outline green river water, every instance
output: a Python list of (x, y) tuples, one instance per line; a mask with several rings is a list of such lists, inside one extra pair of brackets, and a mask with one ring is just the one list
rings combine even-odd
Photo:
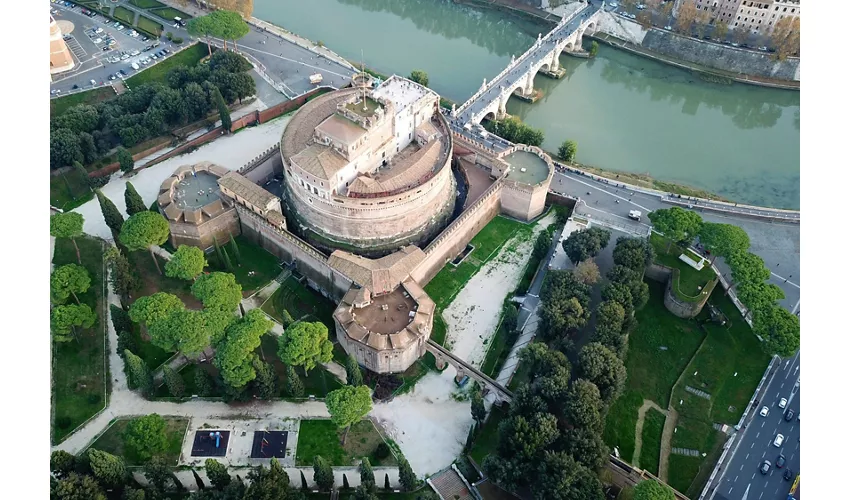
[[(567, 74), (561, 81), (537, 75), (535, 85), (545, 96), (534, 105), (511, 99), (506, 110), (545, 132), (544, 148), (554, 152), (567, 137), (578, 142), (577, 161), (600, 168), (648, 174), (657, 179), (694, 186), (742, 203), (798, 209), (800, 184), (800, 92), (755, 87), (741, 84), (727, 85), (707, 83), (688, 72), (602, 45), (595, 60), (560, 57)], [(416, 68), (429, 74), (429, 87), (461, 104), (484, 82), (499, 73), (509, 62), (512, 54), (520, 56), (547, 27), (492, 10), (482, 10), (443, 0), (254, 0), (254, 15), (310, 39), (321, 42), (344, 57), (359, 62), (362, 52), (365, 65), (383, 73), (406, 75)]]

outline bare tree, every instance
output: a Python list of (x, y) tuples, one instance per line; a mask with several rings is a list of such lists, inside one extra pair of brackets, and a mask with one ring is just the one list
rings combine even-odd
[(698, 11), (695, 19), (695, 23), (696, 27), (697, 37), (703, 38), (706, 32), (708, 25), (710, 17), (707, 11)]
[(742, 26), (738, 26), (732, 31), (733, 39), (735, 43), (740, 44), (744, 42), (749, 37), (749, 33), (747, 29)]
[(680, 7), (676, 20), (676, 27), (679, 32), (690, 36), (691, 29), (698, 15), (698, 11), (693, 1), (694, 0), (685, 0)]
[(776, 51), (776, 57), (781, 60), (786, 59), (789, 55), (798, 54), (800, 49), (800, 23), (799, 18), (793, 18), (787, 17), (779, 20), (775, 25), (770, 35), (770, 42), (772, 46)]

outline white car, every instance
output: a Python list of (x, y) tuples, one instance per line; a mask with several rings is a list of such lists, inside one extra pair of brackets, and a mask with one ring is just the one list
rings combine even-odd
[(773, 443), (774, 447), (781, 447), (783, 442), (784, 442), (784, 437), (782, 434), (778, 434), (775, 439)]
[(93, 86), (96, 86), (97, 84), (97, 83), (94, 79), (90, 80), (90, 84)]
[(122, 31), (126, 28), (124, 26), (119, 24), (120, 25), (116, 28), (118, 31)]
[(93, 43), (98, 44), (102, 43), (102, 38), (97, 38), (93, 40)]
[(767, 417), (769, 413), (769, 409), (767, 406), (763, 406), (759, 413), (762, 417)]
[(136, 56), (140, 54), (141, 53), (137, 50), (133, 50), (130, 54), (132, 56)]
[(778, 404), (778, 406), (780, 409), (784, 409), (786, 407), (787, 403), (787, 399), (785, 398), (781, 398)]

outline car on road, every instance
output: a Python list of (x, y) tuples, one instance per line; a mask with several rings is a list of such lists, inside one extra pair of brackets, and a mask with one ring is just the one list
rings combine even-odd
[(127, 75), (127, 73), (122, 69), (118, 72), (122, 77), (126, 77)]
[(793, 418), (794, 417), (795, 413), (792, 409), (788, 409), (786, 413), (785, 414), (785, 420), (787, 421), (791, 421)]
[(770, 471), (771, 464), (769, 460), (765, 460), (761, 465), (759, 469), (762, 474), (765, 475)]
[(774, 447), (781, 447), (783, 442), (784, 442), (784, 436), (781, 434), (777, 434), (777, 435), (773, 443)]
[(109, 76), (109, 80), (114, 80), (116, 79), (116, 75), (114, 74), (110, 74)]
[(780, 454), (776, 461), (776, 464), (777, 468), (782, 468), (784, 467), (786, 463), (786, 459), (784, 455)]
[(778, 406), (780, 409), (784, 409), (786, 407), (787, 403), (787, 399), (785, 398), (781, 398), (779, 401)]
[(665, 25), (663, 29), (668, 31), (672, 31), (672, 26), (668, 25), (666, 27)]
[(762, 417), (767, 417), (769, 414), (769, 409), (767, 406), (763, 406), (759, 413)]
[(793, 470), (789, 468), (787, 468), (784, 473), (783, 477), (786, 481), (790, 481), (793, 478), (794, 474)]
[(96, 86), (97, 82), (93, 79), (89, 81), (92, 86)]

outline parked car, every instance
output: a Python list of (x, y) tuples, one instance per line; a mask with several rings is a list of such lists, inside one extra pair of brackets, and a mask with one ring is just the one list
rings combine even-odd
[(635, 18), (636, 20), (636, 15), (634, 14), (629, 14), (629, 18), (634, 20)]
[(780, 454), (776, 461), (776, 464), (777, 468), (782, 468), (784, 467), (786, 463), (786, 459), (784, 455)]
[(785, 420), (787, 421), (791, 421), (793, 418), (795, 414), (795, 412), (791, 409), (789, 409), (785, 414)]
[(92, 86), (96, 86), (97, 84), (97, 83), (93, 78), (91, 81), (90, 79), (90, 83)]
[(784, 442), (784, 436), (781, 434), (777, 434), (777, 435), (773, 443), (774, 447), (781, 447), (783, 442)]
[(136, 56), (140, 54), (141, 53), (137, 50), (133, 50), (130, 54), (132, 56)]
[(785, 398), (781, 398), (779, 401), (778, 406), (780, 409), (784, 409), (786, 407), (787, 403), (787, 399)]
[(170, 50), (166, 49), (163, 49), (163, 52), (167, 55), (171, 53)]
[(770, 471), (771, 464), (769, 460), (765, 460), (761, 465), (759, 469), (762, 474), (765, 475)]

